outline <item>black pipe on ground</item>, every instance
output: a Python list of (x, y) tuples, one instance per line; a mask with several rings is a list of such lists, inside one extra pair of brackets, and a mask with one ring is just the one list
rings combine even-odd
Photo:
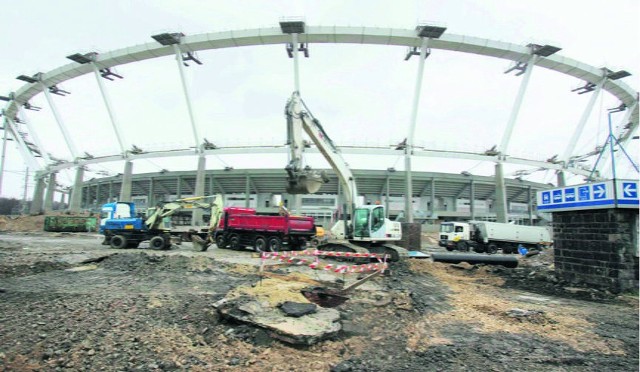
[(456, 254), (436, 253), (432, 253), (431, 256), (434, 262), (439, 262), (456, 264), (462, 262), (466, 262), (470, 264), (478, 264), (480, 263), (492, 265), (501, 265), (510, 268), (516, 268), (518, 265), (518, 259), (514, 256), (501, 256), (477, 254)]

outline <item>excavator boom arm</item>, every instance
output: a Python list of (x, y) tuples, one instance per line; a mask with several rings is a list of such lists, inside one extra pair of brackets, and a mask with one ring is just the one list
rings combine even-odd
[[(307, 167), (304, 169), (287, 169), (292, 165), (295, 160), (301, 163), (305, 145), (299, 132), (303, 130), (310, 138), (336, 173), (341, 183), (345, 197), (347, 205), (351, 211), (358, 195), (354, 177), (347, 163), (345, 162), (340, 153), (317, 119), (314, 118), (302, 100), (298, 92), (294, 92), (287, 104), (286, 112), (289, 126), (289, 138), (292, 156), (292, 163), (286, 168), (289, 174), (289, 185), (292, 185), (302, 191), (310, 189), (306, 183), (314, 182), (313, 173), (314, 171)], [(327, 176), (323, 176), (323, 182), (328, 182)], [(301, 193), (314, 193), (312, 192), (298, 192)], [(292, 136), (291, 133), (297, 133)]]

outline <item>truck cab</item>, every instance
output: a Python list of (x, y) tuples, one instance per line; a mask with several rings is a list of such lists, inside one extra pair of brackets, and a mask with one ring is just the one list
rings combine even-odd
[(470, 227), (469, 223), (455, 222), (443, 222), (440, 226), (439, 242), (439, 246), (449, 248), (453, 248), (457, 242), (461, 240), (465, 241), (469, 241), (471, 236)]
[(143, 220), (135, 217), (135, 204), (127, 202), (113, 202), (102, 205), (100, 216), (100, 225), (99, 232), (103, 234), (105, 230), (134, 229), (142, 229), (144, 225)]

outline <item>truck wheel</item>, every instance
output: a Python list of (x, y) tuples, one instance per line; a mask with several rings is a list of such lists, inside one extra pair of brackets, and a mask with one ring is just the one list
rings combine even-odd
[(497, 246), (493, 243), (491, 243), (487, 245), (487, 250), (486, 250), (488, 254), (495, 254), (497, 251)]
[(454, 247), (452, 246), (447, 245), (446, 248), (447, 251), (453, 251), (454, 249)]
[(111, 247), (115, 249), (122, 249), (126, 247), (127, 245), (127, 240), (124, 236), (120, 235), (114, 235), (116, 236), (111, 237), (110, 242)]
[(465, 252), (469, 250), (469, 247), (467, 243), (463, 241), (459, 241), (456, 247), (458, 251), (460, 251)]
[(149, 244), (150, 248), (158, 250), (163, 249), (165, 244), (163, 237), (159, 236), (155, 236), (150, 239)]
[(215, 239), (216, 246), (220, 249), (225, 249), (227, 248), (227, 244), (226, 240), (222, 234), (216, 236)]
[(258, 237), (257, 237), (254, 243), (254, 250), (257, 252), (262, 252), (266, 251), (267, 246), (267, 242), (265, 238), (261, 236), (260, 236)]
[(278, 252), (280, 251), (282, 247), (282, 243), (280, 238), (276, 237), (270, 237), (268, 243), (268, 248), (270, 252)]
[(307, 245), (307, 239), (304, 237), (300, 237), (298, 240), (298, 248), (299, 250), (303, 250), (306, 249)]
[(234, 234), (230, 236), (229, 241), (229, 245), (232, 250), (240, 250), (241, 248), (239, 235), (235, 234)]

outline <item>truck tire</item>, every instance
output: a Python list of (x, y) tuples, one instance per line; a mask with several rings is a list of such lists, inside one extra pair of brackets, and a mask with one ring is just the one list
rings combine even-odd
[(126, 247), (127, 245), (127, 240), (124, 236), (120, 235), (115, 235), (111, 237), (110, 242), (110, 246), (115, 249), (122, 249)]
[(150, 239), (149, 244), (150, 248), (158, 250), (164, 249), (165, 243), (164, 239), (160, 236), (155, 236)]
[(257, 252), (263, 252), (267, 250), (267, 240), (262, 236), (260, 236), (256, 238), (254, 244), (254, 250)]
[(307, 245), (307, 240), (305, 237), (302, 237), (298, 238), (298, 245), (297, 249), (300, 250), (302, 250), (306, 249)]
[(226, 249), (227, 247), (227, 243), (225, 238), (224, 235), (221, 234), (217, 236), (216, 235), (215, 240), (216, 246), (220, 249)]
[(459, 241), (456, 246), (456, 249), (459, 251), (465, 252), (469, 250), (469, 246), (468, 246), (467, 242), (463, 241)]
[(282, 242), (280, 238), (275, 236), (269, 238), (268, 243), (268, 250), (271, 252), (278, 252), (281, 250), (282, 246)]
[(229, 238), (229, 247), (233, 250), (239, 250), (243, 247), (240, 244), (240, 236), (237, 234), (232, 234)]
[(489, 254), (495, 254), (497, 252), (497, 248), (496, 244), (492, 243), (490, 243), (487, 245), (486, 252)]

